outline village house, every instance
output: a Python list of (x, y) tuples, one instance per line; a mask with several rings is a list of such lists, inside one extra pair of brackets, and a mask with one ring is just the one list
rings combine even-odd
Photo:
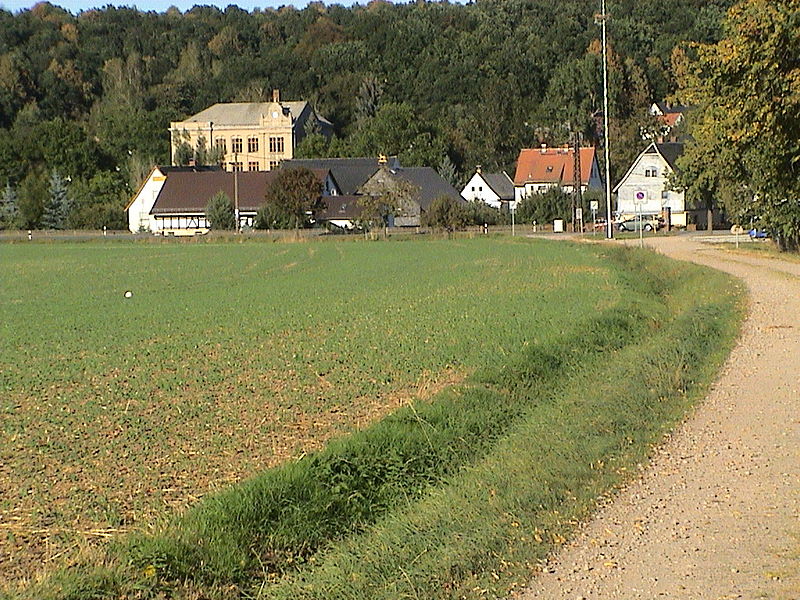
[(228, 171), (264, 171), (276, 169), (281, 161), (293, 158), (295, 150), (309, 129), (315, 129), (328, 137), (332, 132), (332, 124), (317, 114), (309, 103), (304, 101), (281, 102), (279, 90), (273, 90), (272, 102), (246, 103), (218, 103), (182, 121), (170, 122), (171, 161), (174, 166), (178, 163), (181, 146), (193, 153), (202, 148), (207, 153), (216, 152), (221, 165)]
[(431, 167), (391, 168), (387, 165), (383, 165), (358, 189), (358, 194), (384, 198), (388, 203), (389, 227), (417, 227), (421, 225), (423, 214), (428, 211), (434, 200), (440, 197), (449, 197), (461, 203), (466, 202), (453, 187)]
[[(558, 188), (568, 194), (574, 190), (575, 174), (575, 150), (567, 146), (554, 148), (543, 145), (537, 149), (522, 149), (518, 158), (514, 180), (514, 201), (519, 202), (525, 198), (544, 193), (553, 188)], [(601, 189), (602, 185), (595, 147), (585, 147), (579, 149), (578, 155), (580, 163), (579, 176), (581, 191), (585, 192), (589, 187)]]
[(481, 166), (477, 166), (475, 173), (461, 191), (461, 196), (469, 202), (482, 202), (496, 209), (508, 209), (514, 201), (514, 183), (505, 171), (498, 173), (484, 173)]
[[(264, 204), (267, 186), (278, 171), (227, 172), (214, 167), (168, 167), (156, 166), (126, 207), (130, 232), (147, 232), (164, 235), (190, 235), (206, 233), (210, 228), (204, 212), (209, 201), (216, 193), (223, 191), (231, 199), (239, 216), (239, 227), (253, 227), (258, 209)], [(339, 195), (338, 186), (328, 170), (312, 170), (323, 184), (322, 197)]]
[(676, 169), (675, 162), (683, 151), (683, 143), (659, 143), (653, 142), (636, 158), (614, 190), (617, 195), (617, 214), (620, 219), (640, 214), (647, 216), (663, 216), (669, 226), (685, 227), (687, 223), (687, 216), (684, 192), (670, 189), (668, 177)]

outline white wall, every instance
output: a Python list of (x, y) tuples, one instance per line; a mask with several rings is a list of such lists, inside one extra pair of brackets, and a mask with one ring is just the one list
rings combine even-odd
[(157, 225), (155, 219), (149, 214), (164, 184), (166, 177), (160, 170), (156, 168), (151, 173), (148, 179), (139, 191), (128, 208), (128, 214), (129, 230), (134, 233), (139, 232), (141, 228), (151, 232), (157, 232)]
[(484, 180), (481, 174), (475, 173), (463, 189), (461, 193), (462, 197), (469, 201), (481, 201), (498, 210), (501, 206), (501, 202), (499, 197)]
[[(617, 214), (634, 215), (639, 210), (644, 214), (660, 214), (664, 208), (671, 208), (672, 225), (685, 226), (686, 221), (684, 193), (668, 190), (668, 179), (671, 169), (664, 159), (657, 153), (640, 155), (625, 179), (617, 186)], [(644, 196), (641, 200), (637, 200), (637, 195)], [(642, 202), (639, 207), (636, 202)]]

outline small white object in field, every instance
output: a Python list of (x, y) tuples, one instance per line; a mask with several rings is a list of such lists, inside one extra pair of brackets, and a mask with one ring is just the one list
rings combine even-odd
[(131, 291), (127, 291), (124, 293), (124, 297), (127, 298), (131, 298), (133, 294), (132, 293)]

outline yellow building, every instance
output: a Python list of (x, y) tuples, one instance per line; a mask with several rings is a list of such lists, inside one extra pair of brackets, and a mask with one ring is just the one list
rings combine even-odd
[[(196, 159), (200, 162), (213, 162), (221, 164), (227, 171), (263, 171), (275, 169), (281, 160), (293, 158), (295, 149), (305, 136), (310, 127), (327, 136), (331, 135), (332, 125), (327, 120), (317, 115), (311, 105), (305, 101), (281, 102), (278, 90), (273, 90), (272, 102), (250, 103), (218, 103), (184, 120), (170, 123), (171, 147), (171, 164), (176, 165), (182, 163), (187, 164)], [(211, 161), (203, 160), (212, 155), (215, 160)]]

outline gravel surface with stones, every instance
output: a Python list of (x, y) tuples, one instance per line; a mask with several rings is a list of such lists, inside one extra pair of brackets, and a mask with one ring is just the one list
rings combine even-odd
[(687, 236), (649, 239), (646, 243), (663, 254), (720, 269), (744, 280), (749, 293), (748, 310), (741, 337), (707, 398), (663, 444), (640, 476), (606, 504), (546, 566), (517, 598), (575, 600), (680, 598), (685, 599), (749, 599), (800, 600), (800, 341), (800, 263), (731, 252), (698, 243)]

